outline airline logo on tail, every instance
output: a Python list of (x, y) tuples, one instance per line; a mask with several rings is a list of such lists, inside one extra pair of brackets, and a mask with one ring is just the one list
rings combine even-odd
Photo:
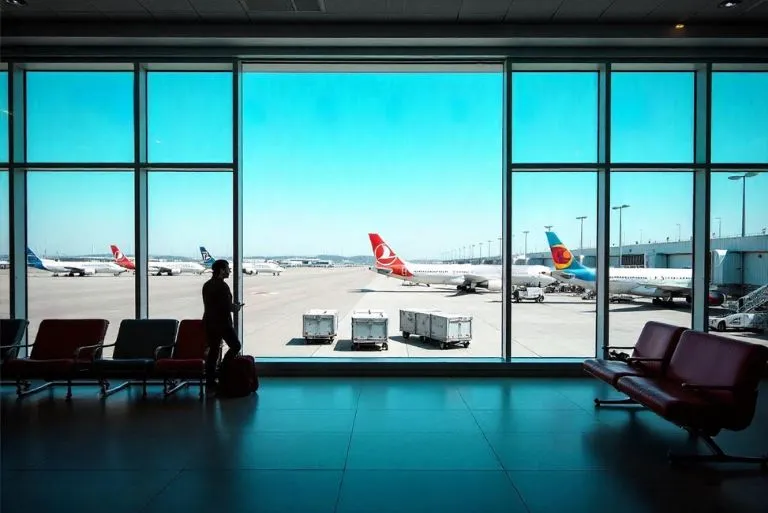
[(546, 233), (554, 265), (556, 270), (577, 269), (584, 269), (584, 267), (576, 260), (570, 251), (560, 240), (554, 232), (548, 231)]
[(374, 256), (376, 261), (376, 268), (391, 270), (393, 274), (405, 277), (412, 277), (413, 275), (408, 269), (406, 263), (402, 261), (386, 242), (376, 233), (369, 233), (369, 238)]
[(27, 247), (26, 249), (27, 265), (39, 269), (45, 269), (44, 264), (31, 249)]
[(210, 268), (214, 262), (215, 261), (214, 259), (207, 250), (204, 246), (200, 246), (199, 249), (201, 253), (202, 260), (206, 268)]
[(122, 267), (129, 269), (135, 269), (134, 265), (121, 251), (116, 245), (111, 245), (110, 248), (114, 258), (115, 262)]

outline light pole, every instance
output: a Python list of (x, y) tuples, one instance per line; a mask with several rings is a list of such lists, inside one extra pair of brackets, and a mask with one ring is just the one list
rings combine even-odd
[(620, 218), (619, 225), (619, 267), (622, 267), (622, 212), (624, 208), (628, 208), (631, 206), (627, 204), (621, 204), (623, 205), (611, 207), (614, 210), (619, 210), (619, 214)]
[(678, 228), (678, 241), (681, 241), (681, 225), (680, 223), (676, 223)]
[(575, 219), (580, 220), (581, 224), (580, 229), (580, 258), (583, 258), (583, 223), (587, 216), (580, 216)]
[(721, 223), (722, 219), (723, 218), (719, 217), (714, 218), (718, 221), (718, 238), (721, 238)]
[(489, 261), (491, 258), (491, 246), (492, 240), (488, 240), (488, 255)]
[(524, 233), (524, 257), (526, 264), (527, 262), (527, 238), (529, 231), (527, 230), (522, 232)]
[(748, 172), (742, 175), (732, 175), (727, 178), (730, 180), (742, 180), (743, 189), (742, 194), (742, 229), (741, 236), (745, 238), (745, 203), (746, 179), (758, 175), (758, 172)]
[(480, 242), (479, 245), (479, 256), (478, 263), (481, 263), (483, 251), (482, 252), (484, 242)]
[(474, 250), (475, 244), (471, 244), (473, 245), (470, 245), (470, 259), (469, 257), (470, 263), (474, 257)]

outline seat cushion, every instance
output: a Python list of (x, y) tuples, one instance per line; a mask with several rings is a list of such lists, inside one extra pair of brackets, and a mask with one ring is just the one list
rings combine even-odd
[(664, 418), (680, 426), (698, 428), (713, 434), (717, 433), (723, 426), (728, 424), (728, 417), (732, 412), (732, 408), (727, 404), (714, 400), (705, 393), (683, 388), (679, 382), (667, 379), (632, 376), (620, 377), (615, 385), (617, 389)]
[(117, 374), (128, 374), (133, 373), (144, 374), (152, 370), (155, 362), (154, 359), (139, 358), (141, 359), (110, 359), (96, 360), (93, 365), (94, 373), (102, 375)]
[(204, 359), (180, 359), (166, 358), (164, 359), (159, 359), (155, 364), (155, 372), (159, 374), (184, 374), (201, 375), (204, 371)]
[(76, 361), (72, 359), (41, 360), (21, 359), (12, 359), (3, 362), (3, 373), (5, 378), (35, 378), (66, 377), (71, 376), (75, 369)]
[(588, 359), (583, 362), (583, 368), (585, 372), (605, 382), (614, 386), (619, 378), (625, 376), (643, 376), (648, 374), (647, 370), (639, 364), (631, 366), (625, 362), (613, 360), (592, 359)]

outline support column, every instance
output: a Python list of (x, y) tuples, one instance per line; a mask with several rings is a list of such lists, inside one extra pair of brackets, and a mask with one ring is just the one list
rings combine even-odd
[(596, 285), (596, 355), (601, 358), (607, 357), (607, 348), (609, 341), (609, 278), (610, 256), (610, 169), (606, 166), (610, 164), (611, 91), (611, 65), (607, 63), (600, 66), (598, 81), (598, 163), (602, 165), (598, 170), (597, 185), (597, 206)]
[(135, 261), (135, 318), (140, 319), (148, 318), (148, 189), (147, 150), (147, 70), (142, 64), (137, 62), (134, 66), (134, 177), (134, 198), (135, 234), (134, 239)]
[(512, 75), (511, 62), (508, 58), (504, 61), (503, 96), (503, 113), (502, 176), (502, 224), (503, 240), (502, 273), (502, 358), (507, 362), (511, 361), (512, 355), (512, 321), (510, 300), (512, 287), (511, 271), (513, 260), (512, 217), (512, 173), (510, 169), (512, 146)]
[[(8, 68), (8, 104), (11, 113), (9, 131), (9, 210), (10, 317), (17, 319), (28, 319), (28, 292), (26, 256), (27, 242), (27, 170), (22, 166), (26, 161), (26, 112), (25, 91), (26, 77), (24, 69), (11, 62)], [(20, 358), (27, 355), (26, 347), (19, 354)]]
[[(243, 186), (242, 115), (242, 63), (238, 61), (233, 61), (233, 92), (232, 104), (233, 112), (233, 162), (234, 166), (232, 171), (233, 183), (233, 289), (234, 302), (243, 302), (243, 273), (242, 269), (243, 255), (243, 215), (242, 194)], [(234, 313), (234, 321), (236, 332), (244, 347), (243, 332), (243, 311)]]
[(710, 248), (710, 207), (711, 185), (710, 163), (711, 155), (711, 79), (712, 67), (710, 63), (698, 66), (695, 72), (695, 89), (694, 160), (697, 167), (694, 172), (693, 181), (693, 232), (692, 251), (693, 255), (692, 329), (704, 332), (708, 331), (708, 293), (711, 273)]

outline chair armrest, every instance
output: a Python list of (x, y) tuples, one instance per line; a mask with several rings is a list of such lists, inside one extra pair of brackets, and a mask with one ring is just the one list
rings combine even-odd
[[(91, 356), (91, 360), (93, 360), (96, 353), (95, 349), (96, 350), (103, 347), (108, 347), (101, 344), (94, 344), (96, 345), (82, 346), (77, 348), (74, 353), (74, 359), (79, 359), (81, 351), (89, 349), (93, 349), (94, 350), (92, 355)], [(111, 344), (109, 345), (113, 345), (115, 344)]]
[(639, 363), (650, 362), (661, 362), (665, 360), (662, 358), (658, 358), (636, 357), (630, 357), (628, 358), (627, 359), (627, 363), (631, 364), (639, 362)]
[(705, 385), (683, 382), (681, 386), (686, 389), (701, 390), (726, 391), (734, 391), (738, 389), (738, 387), (732, 386)]
[(160, 351), (165, 350), (171, 350), (176, 346), (175, 342), (174, 344), (163, 346), (159, 346), (155, 348), (154, 357), (155, 360), (158, 360)]
[(635, 346), (604, 346), (603, 349), (620, 349), (624, 350), (635, 349)]
[(18, 348), (25, 347), (30, 347), (33, 345), (31, 344), (24, 344), (20, 342), (18, 343), (8, 345), (4, 345), (0, 346), (0, 349), (7, 349), (15, 347), (20, 347)]

